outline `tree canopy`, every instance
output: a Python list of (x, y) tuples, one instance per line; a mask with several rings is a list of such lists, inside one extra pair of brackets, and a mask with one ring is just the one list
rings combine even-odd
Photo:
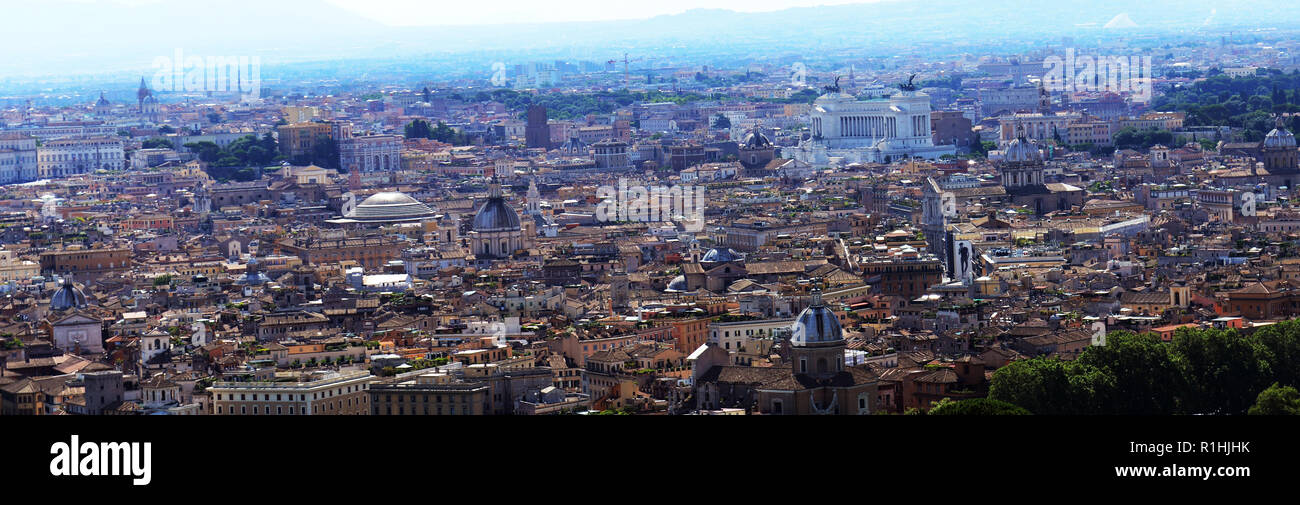
[(256, 177), (257, 172), (251, 168), (267, 165), (279, 161), (277, 142), (268, 132), (260, 139), (254, 135), (247, 135), (232, 142), (224, 148), (210, 141), (204, 141), (187, 143), (183, 146), (196, 153), (200, 160), (208, 164), (207, 169), (208, 174), (217, 180), (251, 180)]
[(1288, 398), (1282, 388), (1295, 386), (1300, 370), (1300, 321), (1285, 321), (1244, 336), (1235, 330), (1199, 329), (1180, 329), (1171, 342), (1164, 342), (1154, 335), (1119, 331), (1108, 333), (1106, 346), (1088, 347), (1073, 362), (1041, 357), (1012, 363), (995, 371), (988, 398), (1010, 403), (1042, 415), (1065, 414), (1242, 414), (1250, 410), (1270, 384), (1281, 384), (1268, 397)]
[(987, 398), (976, 398), (956, 401), (942, 401), (928, 411), (926, 415), (1032, 415), (1029, 411), (1021, 407), (1003, 401)]
[[(1231, 126), (1245, 129), (1244, 136), (1247, 141), (1258, 141), (1275, 126), (1270, 116), (1275, 113), (1291, 113), (1300, 112), (1300, 72), (1283, 73), (1277, 70), (1266, 71), (1260, 75), (1233, 78), (1211, 69), (1207, 78), (1192, 84), (1176, 88), (1156, 98), (1153, 103), (1155, 109), (1161, 111), (1184, 111), (1187, 115), (1185, 124), (1189, 126)], [(1288, 128), (1295, 132), (1300, 125), (1300, 118), (1294, 116), (1288, 119)]]
[(160, 137), (155, 137), (142, 141), (141, 147), (145, 149), (160, 148), (164, 148), (171, 149), (175, 147), (172, 141), (168, 139)]
[(431, 139), (458, 146), (468, 144), (468, 140), (464, 134), (439, 121), (436, 126), (431, 126), (428, 121), (421, 119), (416, 119), (404, 127), (405, 138), (424, 138)]
[(1300, 415), (1300, 391), (1293, 387), (1287, 386), (1283, 387), (1275, 383), (1259, 394), (1254, 405), (1248, 411), (1248, 415)]

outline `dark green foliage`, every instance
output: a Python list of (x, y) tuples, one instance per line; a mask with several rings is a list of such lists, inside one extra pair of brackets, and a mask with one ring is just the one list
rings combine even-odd
[(962, 81), (964, 76), (960, 74), (952, 74), (947, 77), (921, 81), (918, 87), (921, 88), (933, 87), (942, 88), (947, 88), (959, 91), (962, 90)]
[(1147, 149), (1154, 145), (1158, 144), (1169, 146), (1174, 143), (1174, 136), (1169, 130), (1149, 129), (1140, 130), (1130, 127), (1126, 127), (1117, 132), (1114, 138), (1114, 143), (1117, 148), (1122, 149)]
[[(220, 180), (251, 180), (256, 177), (257, 171), (250, 168), (271, 164), (278, 160), (278, 148), (276, 140), (268, 133), (260, 139), (254, 135), (247, 135), (232, 142), (224, 148), (210, 141), (193, 142), (183, 145), (197, 154), (200, 160), (209, 164), (206, 171), (214, 178)], [(334, 165), (337, 165), (337, 150), (335, 146)]]
[(1248, 411), (1248, 415), (1300, 415), (1300, 391), (1293, 387), (1283, 387), (1276, 383), (1259, 394), (1254, 405)]
[[(1273, 383), (1280, 390), (1294, 386), (1300, 374), (1300, 321), (1287, 321), (1260, 329), (1246, 337), (1235, 330), (1181, 329), (1170, 343), (1160, 341), (1155, 335), (1116, 331), (1107, 335), (1106, 345), (1089, 347), (1074, 361), (1038, 358), (1016, 362), (995, 371), (989, 397), (1023, 407), (1036, 414), (1243, 414), (1259, 403), (1261, 395)], [(1275, 391), (1266, 397), (1272, 410), (1287, 398), (1285, 391)]]
[[(1153, 104), (1157, 111), (1183, 111), (1187, 113), (1185, 124), (1189, 126), (1229, 126), (1245, 128), (1244, 138), (1248, 141), (1259, 141), (1274, 125), (1270, 114), (1288, 112), (1300, 112), (1300, 72), (1283, 73), (1275, 70), (1252, 76), (1231, 78), (1212, 68), (1206, 79), (1191, 85), (1178, 88), (1156, 98)], [(1300, 126), (1300, 118), (1291, 117), (1287, 125), (1293, 132)]]
[(1097, 368), (1114, 377), (1116, 388), (1107, 392), (1107, 397), (1103, 399), (1104, 414), (1158, 414), (1178, 411), (1178, 392), (1186, 388), (1184, 377), (1170, 351), (1170, 347), (1153, 334), (1137, 334), (1118, 330), (1107, 335), (1105, 346), (1095, 346), (1082, 353), (1078, 360), (1081, 364)]
[(942, 402), (928, 411), (926, 415), (1032, 415), (1029, 411), (1021, 407), (1002, 401), (986, 398), (975, 398), (956, 401)]
[(1242, 337), (1234, 330), (1219, 331), (1213, 330), (1181, 330), (1174, 336), (1173, 351), (1188, 382), (1188, 387), (1185, 399), (1189, 412), (1212, 414), (1240, 414), (1247, 410), (1256, 396), (1272, 382), (1269, 371), (1269, 364), (1261, 359), (1265, 353), (1259, 345), (1251, 339)]
[(1080, 363), (1044, 358), (1037, 358), (1012, 363), (997, 370), (990, 388), (989, 398), (1014, 404), (1037, 414), (1050, 415), (1082, 415), (1098, 413), (1103, 399), (1114, 387), (1113, 378), (1097, 368)]
[(171, 140), (165, 138), (157, 137), (143, 141), (141, 146), (145, 149), (160, 148), (164, 148), (171, 149), (175, 147)]
[(1259, 329), (1251, 337), (1262, 347), (1263, 359), (1268, 363), (1273, 381), (1286, 385), (1300, 385), (1300, 320), (1292, 320), (1282, 322)]
[(405, 138), (427, 138), (454, 145), (459, 146), (468, 144), (468, 140), (464, 134), (439, 121), (435, 127), (431, 127), (428, 121), (421, 119), (416, 119), (404, 127)]
[(412, 138), (431, 138), (432, 130), (427, 120), (417, 119), (408, 124), (404, 128), (404, 136), (409, 139)]

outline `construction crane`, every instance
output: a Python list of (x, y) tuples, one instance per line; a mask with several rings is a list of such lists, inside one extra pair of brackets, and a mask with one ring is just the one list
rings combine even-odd
[[(629, 60), (628, 55), (625, 51), (623, 54), (622, 62), (624, 66), (624, 81), (625, 87), (629, 86), (630, 81), (629, 72), (629, 63), (643, 60), (645, 58), (641, 57)], [(611, 65), (615, 64), (620, 60), (614, 59), (616, 60), (608, 60), (607, 64)]]

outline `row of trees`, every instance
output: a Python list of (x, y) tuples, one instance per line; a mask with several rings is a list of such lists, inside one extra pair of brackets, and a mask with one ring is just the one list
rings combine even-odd
[(1175, 139), (1173, 134), (1170, 130), (1156, 129), (1144, 129), (1140, 130), (1132, 127), (1126, 127), (1118, 131), (1114, 137), (1114, 143), (1116, 148), (1121, 149), (1147, 149), (1157, 144), (1168, 146), (1173, 146)]
[(1014, 404), (1036, 414), (1245, 414), (1267, 389), (1276, 384), (1270, 396), (1285, 395), (1285, 387), (1294, 387), (1300, 380), (1300, 321), (1289, 321), (1262, 328), (1245, 337), (1234, 330), (1180, 329), (1171, 343), (1162, 342), (1156, 335), (1118, 331), (1107, 335), (1106, 345), (1089, 347), (1074, 361), (1040, 358), (1014, 362), (996, 371), (992, 381), (989, 398)]

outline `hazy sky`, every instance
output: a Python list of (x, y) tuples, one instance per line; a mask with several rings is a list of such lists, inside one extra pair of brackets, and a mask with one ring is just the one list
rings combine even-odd
[(627, 19), (642, 19), (660, 15), (677, 14), (690, 9), (727, 9), (740, 12), (764, 12), (796, 7), (866, 3), (880, 0), (661, 0), (639, 1), (617, 0), (565, 0), (561, 1), (513, 0), (494, 0), (479, 2), (456, 0), (451, 1), (403, 0), (326, 0), (334, 4), (386, 24), (400, 26), (439, 25), (465, 25), (578, 21), (597, 21)]
[[(640, 1), (618, 0), (491, 0), (479, 2), (460, 0), (324, 0), (370, 19), (392, 26), (467, 25), (642, 19), (662, 15), (678, 14), (691, 9), (727, 9), (739, 12), (766, 12), (789, 8), (878, 2), (882, 0), (658, 0)], [(211, 7), (191, 0), (62, 0), (77, 3), (106, 3), (133, 6), (157, 4), (190, 7), (199, 12)], [(1, 3), (20, 0), (0, 0)]]

